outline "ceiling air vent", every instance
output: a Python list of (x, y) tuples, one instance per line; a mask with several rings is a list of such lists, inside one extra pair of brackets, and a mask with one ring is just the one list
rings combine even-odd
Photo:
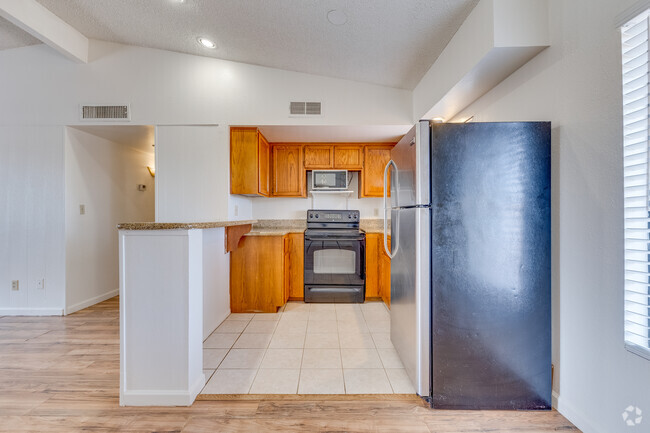
[(81, 120), (110, 121), (130, 121), (130, 112), (129, 105), (81, 105)]
[(293, 101), (295, 102), (290, 102), (290, 115), (294, 116), (315, 115), (321, 115), (321, 102), (297, 102)]

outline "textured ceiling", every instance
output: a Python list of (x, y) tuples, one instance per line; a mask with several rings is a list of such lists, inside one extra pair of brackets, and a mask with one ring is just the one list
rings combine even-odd
[[(409, 89), (415, 86), (446, 45), (478, 0), (184, 0), (37, 0), (43, 5), (89, 38), (213, 57), (247, 63)], [(327, 13), (335, 9), (346, 13), (347, 23), (336, 26), (327, 21)], [(208, 37), (218, 44), (215, 50), (204, 49), (196, 43), (197, 36)]]
[(8, 49), (37, 44), (41, 43), (40, 41), (1, 17), (0, 18), (0, 50)]

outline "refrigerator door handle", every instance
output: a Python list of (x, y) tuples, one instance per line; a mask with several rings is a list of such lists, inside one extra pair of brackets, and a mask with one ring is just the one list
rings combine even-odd
[[(388, 181), (388, 174), (391, 164), (394, 168), (395, 174), (392, 181), (397, 182), (398, 169), (394, 161), (390, 160), (387, 164), (384, 171), (383, 200), (384, 216), (383, 214), (384, 224), (383, 228), (384, 242), (384, 249), (387, 255), (392, 259), (396, 254), (399, 247), (399, 236), (398, 232), (393, 240), (392, 238), (392, 252), (388, 249), (387, 218), (387, 212), (389, 212), (392, 207), (387, 207)], [(395, 188), (395, 201), (397, 206), (399, 206), (399, 196), (398, 188)], [(396, 215), (398, 220), (395, 224), (399, 231), (399, 210)]]

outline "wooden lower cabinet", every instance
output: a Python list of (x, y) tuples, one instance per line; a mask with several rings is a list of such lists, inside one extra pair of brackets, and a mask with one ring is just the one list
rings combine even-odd
[(288, 253), (285, 257), (285, 273), (287, 277), (287, 284), (288, 296), (290, 300), (304, 300), (304, 233), (291, 233), (286, 236), (288, 241), (287, 248)]
[(240, 242), (238, 248), (231, 252), (230, 263), (230, 301), (232, 313), (242, 313), (259, 312), (274, 313), (290, 299), (303, 299), (303, 277), (304, 235), (300, 233), (291, 233), (283, 236), (244, 236)]
[(230, 301), (232, 313), (257, 312), (275, 313), (288, 299), (285, 276), (285, 242), (286, 236), (244, 236), (236, 250), (230, 253)]
[(366, 233), (366, 299), (373, 299), (381, 298), (390, 307), (390, 259), (386, 254), (383, 247), (383, 234), (371, 233)]
[[(244, 313), (259, 312), (274, 313), (289, 300), (304, 300), (304, 233), (291, 233), (283, 236), (243, 236), (237, 249), (230, 253), (230, 301), (232, 313)], [(386, 254), (383, 247), (383, 234), (366, 233), (366, 299), (381, 299), (390, 307), (390, 259)]]

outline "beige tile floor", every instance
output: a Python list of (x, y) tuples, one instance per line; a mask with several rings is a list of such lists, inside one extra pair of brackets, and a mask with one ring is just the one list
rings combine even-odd
[(390, 318), (388, 309), (381, 301), (361, 304), (307, 304), (300, 302), (290, 302), (277, 314), (232, 314), (204, 341), (204, 368), (207, 382), (202, 393), (211, 394), (411, 394), (415, 391), (390, 340)]

